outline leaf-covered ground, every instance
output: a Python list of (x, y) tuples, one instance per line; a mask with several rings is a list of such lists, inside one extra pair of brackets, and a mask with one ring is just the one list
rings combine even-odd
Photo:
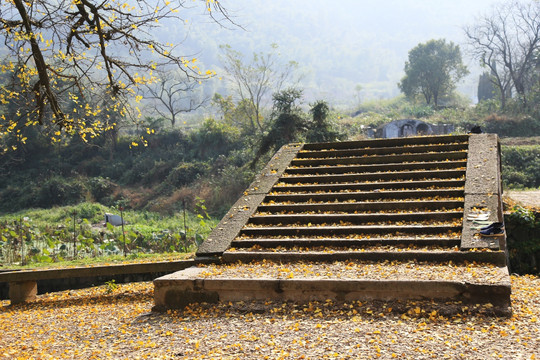
[(540, 358), (540, 279), (535, 277), (512, 277), (513, 301), (513, 315), (507, 319), (491, 316), (491, 306), (474, 306), (457, 303), (433, 304), (426, 302), (404, 302), (382, 303), (367, 302), (341, 303), (324, 302), (299, 305), (291, 303), (240, 303), (194, 306), (181, 311), (171, 311), (161, 314), (151, 313), (153, 284), (148, 282), (122, 285), (115, 289), (110, 286), (62, 292), (40, 296), (37, 301), (26, 305), (8, 306), (9, 302), (3, 301), (0, 310), (0, 358), (43, 359), (55, 358), (94, 359), (116, 358), (121, 359), (155, 358), (186, 359), (320, 359), (328, 358), (349, 359), (379, 358), (384, 359), (529, 359)]

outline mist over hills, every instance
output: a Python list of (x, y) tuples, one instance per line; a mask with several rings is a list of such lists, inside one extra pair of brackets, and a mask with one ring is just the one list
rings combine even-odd
[[(231, 18), (240, 28), (226, 22), (222, 26), (212, 23), (200, 16), (200, 8), (186, 15), (186, 23), (166, 24), (161, 36), (167, 36), (169, 41), (177, 43), (182, 42), (182, 51), (199, 56), (206, 68), (217, 70), (220, 75), (224, 74), (219, 56), (220, 52), (219, 45), (228, 43), (232, 48), (250, 56), (254, 52), (267, 51), (271, 43), (278, 43), (283, 60), (293, 60), (299, 63), (303, 79), (299, 86), (304, 88), (306, 101), (324, 98), (335, 106), (353, 107), (359, 99), (389, 98), (399, 94), (397, 83), (403, 75), (403, 69), (409, 50), (421, 42), (442, 38), (461, 45), (465, 63), (469, 66), (471, 73), (458, 89), (474, 101), (479, 71), (477, 64), (468, 57), (464, 43), (463, 26), (472, 23), (476, 17), (489, 11), (492, 5), (501, 1), (493, 0), (444, 0), (440, 1), (420, 0), (391, 0), (369, 1), (341, 0), (337, 1), (315, 0), (277, 0), (264, 2), (255, 0), (221, 0), (222, 4), (228, 11)], [(225, 82), (211, 82), (206, 84), (205, 92), (227, 92)], [(358, 94), (357, 85), (363, 88)]]

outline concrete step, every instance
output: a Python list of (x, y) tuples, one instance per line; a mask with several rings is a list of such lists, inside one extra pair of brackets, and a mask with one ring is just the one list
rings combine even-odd
[(336, 235), (346, 236), (349, 235), (361, 235), (365, 236), (372, 235), (384, 235), (388, 234), (392, 236), (396, 234), (411, 235), (423, 234), (428, 235), (436, 235), (450, 232), (457, 233), (461, 232), (461, 225), (455, 225), (450, 224), (446, 225), (390, 225), (342, 226), (299, 226), (245, 227), (241, 230), (240, 235), (257, 237), (278, 236), (294, 236), (301, 237), (320, 236), (324, 237)]
[(247, 224), (264, 225), (274, 225), (279, 224), (283, 225), (300, 224), (312, 224), (335, 223), (343, 222), (355, 224), (401, 222), (424, 222), (428, 223), (434, 221), (462, 221), (463, 212), (455, 212), (448, 211), (444, 212), (427, 212), (405, 213), (395, 213), (349, 214), (305, 214), (269, 215), (253, 215)]
[(327, 193), (304, 193), (300, 194), (290, 193), (283, 193), (271, 194), (265, 197), (264, 203), (284, 203), (289, 202), (293, 203), (314, 202), (327, 202), (366, 201), (386, 201), (404, 199), (423, 199), (438, 198), (442, 199), (447, 198), (462, 198), (464, 194), (463, 190), (443, 189), (437, 189), (433, 190), (403, 190), (399, 191), (395, 190), (381, 191), (353, 192)]
[(470, 262), (483, 262), (493, 264), (499, 266), (503, 266), (506, 260), (504, 251), (474, 252), (450, 251), (437, 251), (433, 250), (419, 251), (397, 251), (393, 250), (385, 251), (353, 251), (338, 251), (331, 249), (324, 251), (290, 251), (228, 251), (223, 254), (223, 261), (226, 263), (246, 263), (265, 260), (274, 262), (289, 263), (305, 261), (330, 263), (335, 262), (343, 262), (353, 260), (378, 262), (391, 261), (412, 261), (438, 263), (443, 262), (461, 263)]
[(440, 145), (459, 144), (466, 145), (469, 141), (468, 135), (450, 135), (448, 136), (434, 136), (420, 137), (398, 138), (371, 140), (349, 141), (338, 142), (316, 143), (304, 144), (302, 151), (308, 151), (315, 150), (326, 151), (340, 149), (366, 149), (390, 147), (416, 147), (426, 145)]
[(385, 211), (399, 210), (406, 211), (422, 211), (426, 210), (441, 211), (448, 209), (462, 208), (464, 204), (463, 200), (426, 200), (422, 201), (416, 200), (396, 201), (374, 202), (346, 202), (324, 203), (307, 203), (285, 204), (263, 203), (256, 208), (260, 212), (276, 213), (281, 212), (301, 213), (310, 212), (316, 213), (329, 212), (340, 212)]
[(332, 184), (285, 184), (277, 183), (272, 189), (272, 193), (292, 191), (297, 193), (323, 191), (328, 192), (335, 192), (356, 190), (357, 191), (390, 190), (413, 189), (417, 190), (422, 189), (463, 189), (465, 180), (451, 180), (408, 181), (379, 182), (371, 183), (354, 183)]
[(435, 179), (439, 180), (448, 179), (459, 179), (465, 176), (465, 170), (459, 170), (451, 169), (449, 170), (413, 171), (394, 172), (372, 173), (347, 174), (325, 175), (291, 175), (283, 174), (279, 181), (283, 183), (293, 184), (298, 183), (311, 184), (316, 183), (325, 184), (351, 182), (373, 182), (377, 181), (381, 182), (394, 181), (420, 181), (430, 179)]
[(329, 157), (350, 156), (347, 154), (356, 154), (361, 156), (365, 155), (369, 156), (374, 155), (403, 154), (439, 153), (458, 151), (467, 151), (468, 147), (468, 143), (436, 144), (424, 144), (400, 146), (388, 146), (368, 147), (356, 146), (359, 142), (354, 142), (346, 143), (333, 143), (333, 146), (330, 146), (324, 149), (313, 149), (312, 146), (305, 146), (299, 153), (298, 158), (315, 157), (322, 155), (319, 157)]
[(306, 248), (329, 247), (337, 248), (344, 247), (355, 247), (359, 248), (380, 246), (397, 247), (406, 247), (410, 246), (423, 247), (435, 246), (449, 248), (459, 247), (461, 239), (457, 238), (428, 237), (424, 238), (411, 237), (405, 238), (363, 238), (353, 239), (344, 237), (340, 238), (299, 238), (291, 237), (269, 238), (258, 238), (238, 237), (231, 243), (231, 247), (238, 249), (257, 247), (264, 249), (269, 249), (281, 247), (290, 248), (295, 247)]
[(291, 162), (291, 166), (314, 166), (346, 164), (355, 165), (381, 164), (425, 162), (434, 161), (458, 161), (467, 159), (467, 152), (461, 151), (445, 152), (411, 153), (413, 154), (392, 153), (380, 155), (367, 155), (361, 150), (335, 150), (337, 151), (317, 152), (301, 152), (298, 157)]
[(426, 171), (450, 169), (458, 169), (465, 170), (466, 166), (466, 160), (462, 161), (427, 162), (399, 163), (394, 163), (362, 165), (343, 165), (313, 166), (307, 167), (303, 166), (289, 167), (285, 172), (286, 176), (293, 175), (300, 175), (311, 174), (315, 175), (326, 174), (368, 173), (392, 172), (411, 171)]
[(442, 263), (400, 262), (364, 262), (356, 260), (327, 263), (307, 262), (303, 261), (282, 263), (263, 260), (262, 262), (209, 265), (205, 267), (196, 267), (162, 277), (154, 281), (155, 310), (161, 311), (173, 308), (181, 308), (193, 302), (217, 302), (262, 300), (303, 302), (332, 300), (343, 301), (363, 301), (380, 300), (384, 301), (409, 300), (458, 301), (464, 303), (491, 303), (501, 315), (510, 314), (510, 281), (507, 268), (478, 263), (458, 264), (451, 262)]

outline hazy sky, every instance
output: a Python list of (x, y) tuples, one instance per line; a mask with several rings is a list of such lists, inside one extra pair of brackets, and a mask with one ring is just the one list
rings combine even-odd
[(283, 57), (298, 61), (307, 75), (305, 86), (316, 97), (352, 97), (356, 84), (363, 85), (367, 97), (390, 97), (398, 94), (397, 83), (403, 75), (403, 68), (410, 49), (422, 42), (442, 38), (461, 45), (465, 64), (469, 66), (472, 74), (460, 86), (460, 90), (472, 99), (476, 96), (477, 79), (480, 72), (476, 62), (468, 57), (464, 42), (463, 27), (474, 22), (474, 18), (489, 12), (492, 6), (505, 0), (306, 0), (220, 0), (233, 19), (247, 30), (230, 30), (214, 27), (212, 38), (215, 44), (228, 44), (246, 54), (267, 49), (271, 43), (279, 44)]

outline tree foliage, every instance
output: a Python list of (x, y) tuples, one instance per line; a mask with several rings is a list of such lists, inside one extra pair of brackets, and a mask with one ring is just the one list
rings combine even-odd
[(242, 108), (245, 112), (245, 116), (249, 119), (252, 132), (258, 132), (262, 134), (264, 131), (262, 110), (273, 93), (279, 92), (284, 85), (291, 80), (293, 76), (293, 72), (297, 67), (297, 63), (293, 61), (284, 63), (280, 59), (277, 45), (272, 43), (270, 52), (266, 53), (254, 53), (250, 61), (246, 61), (242, 53), (233, 49), (229, 45), (222, 46), (224, 53), (223, 59), (225, 69), (233, 86), (236, 97), (236, 102), (243, 104)]
[(460, 48), (452, 42), (447, 43), (443, 38), (438, 40), (432, 40), (418, 45), (409, 52), (408, 60), (405, 64), (405, 75), (398, 85), (401, 91), (408, 97), (413, 98), (420, 93), (423, 96), (427, 104), (433, 104), (437, 107), (441, 98), (445, 95), (449, 95), (455, 89), (455, 84), (467, 74), (468, 70), (462, 62)]
[[(214, 75), (212, 71), (203, 72), (198, 66), (197, 59), (181, 56), (174, 45), (156, 40), (152, 35), (152, 30), (160, 25), (160, 20), (174, 17), (181, 20), (180, 13), (183, 9), (193, 6), (191, 1), (184, 0), (162, 1), (105, 0), (100, 2), (89, 0), (47, 0), (27, 2), (20, 0), (9, 0), (0, 4), (0, 31), (9, 54), (0, 67), (1, 71), (10, 82), (1, 86), (0, 104), (16, 104), (18, 110), (11, 114), (4, 114), (0, 120), (0, 142), (11, 133), (20, 134), (23, 127), (35, 125), (50, 125), (52, 139), (57, 141), (63, 131), (71, 135), (78, 134), (84, 139), (91, 138), (102, 132), (115, 127), (115, 120), (110, 119), (110, 114), (115, 113), (124, 118), (128, 112), (127, 98), (139, 102), (142, 98), (136, 93), (139, 86), (155, 82), (157, 78), (154, 71), (161, 66), (177, 66), (189, 77), (202, 79)], [(218, 0), (199, 0), (206, 14), (214, 18), (216, 14), (228, 17)]]
[(306, 134), (306, 142), (323, 142), (340, 140), (344, 138), (344, 134), (335, 129), (335, 125), (329, 121), (330, 109), (326, 101), (320, 100), (312, 104), (311, 107), (310, 112), (312, 116), (312, 121)]
[(492, 82), (498, 90), (502, 108), (505, 108), (507, 99), (513, 89), (524, 103), (527, 104), (527, 95), (538, 81), (537, 69), (539, 64), (538, 59), (540, 40), (540, 3), (536, 1), (511, 1), (502, 3), (493, 9), (492, 13), (477, 20), (475, 24), (465, 28), (465, 32), (474, 57), (480, 61), (481, 65), (489, 69), (492, 75)]
[(488, 72), (484, 72), (479, 76), (478, 91), (477, 90), (478, 102), (483, 101), (490, 100), (495, 98), (497, 90), (494, 84), (493, 74), (491, 74)]
[(278, 92), (273, 95), (273, 103), (272, 122), (269, 132), (263, 137), (254, 162), (261, 156), (272, 149), (278, 148), (288, 143), (294, 142), (299, 140), (299, 136), (307, 129), (307, 123), (301, 110), (297, 103), (302, 97), (302, 91), (295, 88), (289, 88)]

